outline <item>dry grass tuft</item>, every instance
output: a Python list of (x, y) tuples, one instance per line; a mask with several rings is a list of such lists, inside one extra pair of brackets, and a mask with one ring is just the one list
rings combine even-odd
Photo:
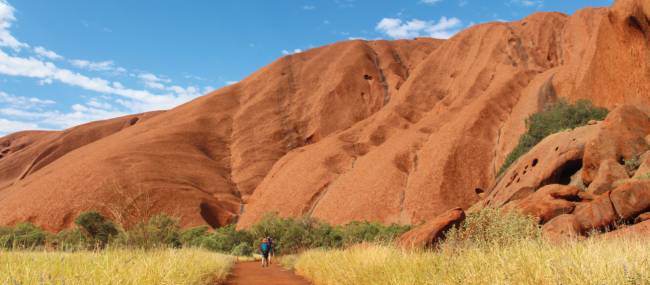
[(197, 285), (217, 284), (225, 280), (234, 262), (234, 257), (192, 249), (176, 250), (143, 251), (139, 250), (110, 250), (94, 252), (77, 252), (73, 253), (55, 252), (13, 251), (8, 252), (0, 251), (0, 284), (65, 284), (69, 285), (84, 284), (94, 284), (98, 285), (111, 284), (135, 285), (164, 284)]

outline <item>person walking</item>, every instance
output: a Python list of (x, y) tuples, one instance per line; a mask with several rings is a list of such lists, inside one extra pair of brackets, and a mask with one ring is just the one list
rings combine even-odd
[(274, 246), (273, 239), (269, 236), (267, 236), (267, 240), (270, 248), (268, 262), (269, 260), (269, 264), (273, 263), (272, 262), (272, 258), (274, 257)]
[(269, 254), (271, 250), (271, 247), (267, 238), (263, 238), (259, 248), (262, 256), (262, 267), (268, 267), (269, 265)]

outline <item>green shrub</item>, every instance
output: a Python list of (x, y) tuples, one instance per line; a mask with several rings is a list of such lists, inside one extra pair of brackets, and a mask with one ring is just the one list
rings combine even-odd
[(76, 229), (64, 230), (59, 232), (59, 233), (48, 236), (48, 243), (54, 248), (58, 250), (67, 251), (76, 251), (91, 248), (95, 246), (95, 240), (89, 240), (86, 235), (81, 229), (75, 228)]
[(403, 226), (394, 224), (388, 226), (378, 223), (373, 223), (365, 221), (366, 222), (352, 222), (340, 227), (340, 230), (343, 236), (344, 245), (350, 245), (363, 242), (373, 242), (386, 243), (391, 241), (411, 229), (411, 226)]
[(250, 243), (242, 242), (241, 242), (233, 248), (230, 254), (234, 255), (235, 256), (252, 256), (253, 252), (253, 248)]
[(14, 228), (4, 228), (2, 231), (2, 236), (0, 239), (0, 243), (4, 248), (11, 249), (31, 249), (44, 246), (48, 234), (40, 228), (30, 223), (17, 224)]
[(236, 230), (235, 225), (229, 225), (217, 229), (212, 233), (202, 239), (201, 246), (207, 249), (223, 253), (231, 253), (236, 246), (242, 243), (247, 243), (252, 247), (254, 243), (254, 239), (250, 232), (243, 230)]
[(178, 220), (164, 215), (158, 215), (151, 218), (145, 223), (139, 223), (120, 235), (117, 243), (131, 248), (148, 249), (153, 249), (175, 247), (181, 247), (180, 234), (180, 228)]
[(521, 214), (515, 211), (505, 211), (498, 209), (488, 207), (476, 212), (468, 214), (464, 222), (457, 227), (451, 229), (447, 234), (442, 246), (453, 247), (477, 246), (482, 247), (505, 246), (525, 240), (539, 240), (541, 237), (541, 230), (536, 219), (534, 217)]
[(180, 241), (184, 247), (199, 247), (203, 241), (209, 234), (209, 226), (200, 226), (198, 227), (191, 228), (184, 231), (180, 234)]
[(93, 243), (93, 246), (101, 248), (105, 247), (112, 238), (116, 236), (119, 232), (114, 223), (97, 212), (83, 212), (77, 218), (75, 222), (87, 237), (89, 241)]
[[(318, 248), (339, 248), (363, 242), (387, 242), (391, 241), (410, 229), (410, 226), (406, 226), (394, 225), (386, 226), (379, 223), (365, 222), (352, 222), (346, 225), (332, 226), (309, 217), (291, 218), (281, 218), (275, 215), (267, 215), (251, 227), (251, 233), (260, 239), (267, 236), (272, 237), (274, 241), (274, 249), (279, 254), (290, 254), (299, 252), (305, 249)], [(255, 248), (259, 245), (260, 240), (256, 240), (254, 244)]]
[(591, 120), (602, 120), (608, 115), (608, 110), (604, 108), (598, 108), (593, 106), (590, 101), (584, 100), (579, 100), (574, 104), (570, 104), (562, 99), (556, 103), (545, 107), (544, 111), (532, 115), (526, 119), (526, 123), (527, 131), (521, 136), (518, 144), (508, 156), (499, 171), (498, 175), (503, 174), (508, 168), (513, 163), (521, 156), (526, 153), (545, 138), (550, 135), (568, 129), (572, 129), (585, 125)]

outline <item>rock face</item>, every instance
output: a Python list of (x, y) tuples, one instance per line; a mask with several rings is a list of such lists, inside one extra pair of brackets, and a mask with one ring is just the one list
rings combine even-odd
[[(526, 197), (542, 186), (581, 180), (587, 185), (607, 185), (591, 192), (616, 191), (610, 182), (619, 176), (598, 175), (603, 161), (626, 159), (648, 149), (644, 134), (646, 123), (636, 116), (650, 112), (645, 108), (622, 112), (614, 119), (555, 135), (520, 160), (499, 181), (495, 174), (526, 128), (524, 119), (558, 97), (574, 100), (585, 98), (610, 109), (623, 105), (650, 106), (648, 75), (648, 46), (647, 5), (645, 1), (619, 0), (611, 8), (585, 9), (571, 16), (555, 13), (538, 13), (514, 23), (493, 23), (477, 25), (445, 41), (422, 39), (403, 41), (347, 41), (280, 58), (239, 83), (214, 92), (172, 110), (94, 123), (62, 132), (29, 132), (0, 137), (0, 225), (30, 221), (54, 231), (69, 226), (78, 212), (94, 208), (114, 215), (136, 201), (139, 212), (146, 214), (164, 212), (181, 217), (183, 225), (189, 226), (207, 223), (215, 227), (237, 222), (239, 227), (249, 226), (269, 211), (284, 216), (309, 215), (331, 223), (365, 220), (418, 225), (456, 207), (466, 209), (478, 202), (499, 207)], [(543, 210), (542, 222), (567, 209), (545, 196), (550, 208)], [(625, 128), (605, 130), (607, 125), (617, 125), (616, 119), (630, 123)], [(597, 138), (618, 137), (615, 142)], [(582, 168), (581, 175), (569, 175)]]
[[(647, 213), (650, 209), (650, 180), (642, 176), (629, 180), (629, 171), (624, 165), (626, 160), (640, 157), (642, 162), (647, 156), (648, 143), (645, 139), (650, 132), (650, 116), (633, 106), (624, 105), (613, 110), (603, 122), (560, 133), (547, 138), (516, 162), (496, 185), (481, 205), (502, 207), (538, 217), (545, 235), (553, 240), (586, 236), (605, 231), (617, 230), (618, 225), (643, 222), (648, 219)], [(639, 226), (628, 232), (638, 232), (647, 227)], [(576, 180), (584, 189), (572, 185)], [(558, 144), (554, 152), (551, 147)], [(642, 166), (636, 172), (645, 170)], [(631, 173), (635, 178), (637, 173)]]
[(463, 210), (459, 208), (456, 208), (448, 211), (422, 225), (415, 228), (401, 236), (397, 242), (398, 246), (409, 249), (410, 248), (426, 248), (434, 246), (442, 237), (443, 239), (445, 233), (454, 226), (460, 224), (465, 218), (465, 214)]

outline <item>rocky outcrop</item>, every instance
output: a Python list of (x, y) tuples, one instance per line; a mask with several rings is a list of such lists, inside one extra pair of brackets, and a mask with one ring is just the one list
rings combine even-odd
[[(535, 216), (543, 226), (543, 232), (549, 239), (556, 240), (575, 238), (617, 230), (622, 225), (644, 222), (648, 217), (640, 215), (650, 211), (650, 181), (641, 177), (629, 179), (630, 172), (628, 159), (639, 158), (643, 169), (649, 145), (645, 139), (650, 133), (650, 116), (635, 106), (624, 105), (613, 110), (603, 122), (568, 131), (548, 137), (527, 154), (521, 157), (495, 186), (482, 204), (517, 210), (525, 214)], [(570, 160), (565, 158), (565, 152), (571, 153)], [(636, 232), (646, 227), (636, 227)], [(552, 145), (558, 145), (553, 153)], [(570, 167), (566, 167), (567, 161), (571, 161)], [(582, 189), (572, 184), (583, 185)]]
[(397, 241), (398, 246), (408, 249), (415, 248), (430, 248), (436, 245), (444, 236), (447, 231), (453, 227), (459, 225), (465, 218), (465, 214), (463, 210), (459, 208), (456, 208), (448, 211), (422, 225), (419, 226), (402, 235)]
[[(397, 41), (346, 41), (283, 57), (241, 81), (173, 109), (146, 118), (105, 120), (99, 128), (85, 126), (62, 132), (27, 132), (0, 139), (0, 147), (10, 142), (6, 153), (0, 148), (0, 225), (30, 221), (54, 231), (70, 226), (77, 212), (92, 209), (104, 211), (131, 207), (119, 204), (144, 196), (143, 213), (165, 212), (180, 217), (184, 227), (208, 223), (215, 227), (237, 222), (239, 228), (249, 226), (271, 211), (283, 216), (310, 216), (335, 224), (358, 220), (418, 225), (456, 207), (466, 209), (477, 203), (499, 207), (527, 198), (543, 186), (555, 184), (593, 188), (578, 195), (579, 199), (541, 195), (546, 208), (527, 207), (548, 224), (579, 204), (598, 200), (598, 193), (614, 193), (620, 174), (609, 171), (619, 163), (647, 151), (647, 118), (649, 99), (648, 61), (647, 26), (644, 20), (648, 10), (645, 1), (619, 0), (610, 8), (588, 8), (570, 16), (558, 13), (538, 13), (513, 23), (490, 23), (473, 26), (448, 40), (421, 39)], [(496, 173), (525, 130), (525, 119), (559, 97), (570, 100), (589, 99), (597, 105), (611, 109), (630, 104), (607, 120), (552, 136), (522, 158), (500, 178)]]

